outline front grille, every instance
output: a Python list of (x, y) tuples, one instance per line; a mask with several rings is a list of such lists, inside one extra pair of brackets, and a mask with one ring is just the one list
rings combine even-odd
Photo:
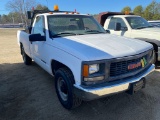
[(145, 66), (149, 63), (148, 62), (147, 55), (140, 57), (135, 59), (123, 61), (118, 62), (114, 62), (110, 64), (110, 77), (115, 77), (120, 76), (126, 74), (133, 73), (139, 70), (143, 69), (142, 66), (140, 66), (130, 70), (128, 70), (128, 65), (133, 64), (135, 64), (141, 61), (141, 59), (145, 58), (147, 63)]

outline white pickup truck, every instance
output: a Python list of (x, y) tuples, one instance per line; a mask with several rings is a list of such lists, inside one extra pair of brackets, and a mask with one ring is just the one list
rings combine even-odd
[(88, 15), (81, 14), (73, 12), (57, 11), (48, 12), (40, 11), (33, 11), (28, 13), (28, 18), (31, 19), (31, 27), (27, 31), (22, 30), (17, 32), (18, 42), (25, 65), (30, 65), (33, 60), (51, 75), (55, 76), (55, 87), (57, 95), (61, 103), (66, 109), (70, 109), (79, 106), (83, 100), (91, 100), (110, 95), (117, 93), (126, 91), (131, 94), (132, 94), (144, 87), (146, 82), (145, 77), (147, 75), (154, 70), (155, 66), (152, 64), (153, 58), (153, 47), (151, 44), (138, 40), (108, 34), (101, 26), (92, 16)]
[(156, 28), (149, 23), (143, 18), (142, 17), (131, 14), (129, 15), (124, 15), (123, 13), (115, 12), (103, 12), (99, 14), (98, 19), (99, 22), (104, 28), (106, 30), (111, 34), (113, 34), (127, 37), (132, 38), (134, 38), (138, 39), (151, 43), (154, 47), (154, 53), (155, 51), (154, 64), (156, 61), (160, 61), (160, 28)]

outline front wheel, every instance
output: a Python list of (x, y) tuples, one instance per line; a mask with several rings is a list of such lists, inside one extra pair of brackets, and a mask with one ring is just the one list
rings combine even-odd
[(32, 59), (25, 53), (24, 48), (25, 47), (21, 46), (21, 52), (23, 60), (25, 65), (31, 65), (32, 63)]
[(59, 69), (58, 69), (55, 75), (55, 86), (56, 92), (60, 102), (63, 106), (64, 108), (68, 109), (72, 109), (79, 106), (81, 104), (82, 100), (77, 97), (73, 92), (73, 84), (74, 78), (71, 72), (66, 68), (61, 68)]

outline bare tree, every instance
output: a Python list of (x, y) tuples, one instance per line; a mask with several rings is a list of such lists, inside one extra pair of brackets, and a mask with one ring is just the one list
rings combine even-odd
[(49, 11), (49, 10), (47, 6), (44, 6), (40, 4), (38, 4), (35, 9), (36, 10), (44, 10)]
[(6, 4), (6, 8), (11, 11), (14, 12), (18, 12), (21, 16), (22, 23), (24, 23), (24, 21), (27, 25), (26, 12), (29, 10), (31, 10), (31, 8), (36, 6), (37, 5), (36, 0), (11, 0)]

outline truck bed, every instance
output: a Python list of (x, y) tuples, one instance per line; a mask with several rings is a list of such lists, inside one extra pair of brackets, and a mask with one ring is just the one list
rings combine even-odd
[(21, 43), (22, 44), (24, 48), (25, 52), (29, 57), (30, 55), (30, 44), (29, 37), (30, 33), (29, 35), (25, 30), (18, 30), (17, 33), (17, 40), (19, 47)]

